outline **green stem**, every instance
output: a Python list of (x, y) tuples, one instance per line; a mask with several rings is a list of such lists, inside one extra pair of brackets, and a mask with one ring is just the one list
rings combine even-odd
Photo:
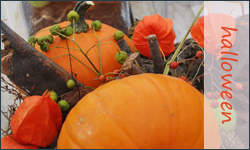
[(116, 48), (118, 52), (120, 52), (119, 48), (116, 46), (118, 45), (116, 45), (112, 42), (109, 43), (113, 44)]
[(102, 42), (104, 40), (109, 39), (107, 38), (115, 37), (113, 36), (108, 36), (110, 37), (106, 37), (99, 41)]
[(99, 73), (95, 71), (90, 67), (86, 64), (81, 61), (73, 55), (71, 54), (65, 54), (61, 55), (49, 58), (51, 59), (51, 60), (56, 58), (68, 55), (72, 56), (72, 57), (84, 65), (91, 70), (96, 74), (99, 75)]
[(60, 57), (65, 56), (70, 54), (62, 54), (64, 55), (54, 56), (56, 57), (51, 57), (50, 60)]
[(94, 25), (93, 30), (97, 41), (98, 47), (99, 58), (100, 64), (100, 72), (102, 76), (102, 64), (101, 57), (100, 44), (98, 43), (100, 43), (96, 34), (95, 30), (95, 26)]
[[(73, 31), (75, 31), (75, 18), (73, 21)], [(73, 40), (75, 40), (75, 32), (73, 32)]]
[(177, 56), (177, 61), (178, 63), (178, 58), (181, 53), (189, 46), (191, 45), (187, 45)]
[[(94, 45), (86, 51), (86, 53), (87, 55), (89, 51), (96, 46), (104, 44), (108, 44), (109, 43), (114, 45), (114, 47), (115, 45), (118, 50), (120, 50), (118, 48), (114, 43), (110, 42), (104, 42), (102, 43), (96, 44)], [(120, 51), (118, 51), (118, 52), (119, 52)]]
[(189, 28), (185, 36), (178, 47), (173, 56), (167, 63), (164, 70), (163, 74), (166, 75), (168, 75), (170, 68), (170, 63), (175, 60), (176, 57), (184, 43), (191, 29), (195, 23), (198, 19), (207, 2), (204, 2), (197, 15), (196, 16), (195, 20), (193, 22)]
[(195, 57), (197, 56), (195, 56), (192, 58), (183, 60), (177, 63), (179, 63), (179, 64), (184, 62), (187, 61), (192, 60), (196, 60)]
[[(61, 48), (68, 49), (65, 47), (63, 47), (51, 44), (47, 44), (55, 47), (49, 49), (51, 50), (57, 48)], [(80, 51), (79, 49), (73, 48), (68, 48), (70, 49)]]

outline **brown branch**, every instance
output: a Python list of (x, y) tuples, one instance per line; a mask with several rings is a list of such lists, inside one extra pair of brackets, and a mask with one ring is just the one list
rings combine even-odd
[(155, 34), (153, 34), (146, 37), (146, 38), (148, 41), (150, 49), (151, 56), (153, 61), (155, 73), (160, 74), (162, 74), (164, 69), (164, 61), (163, 63), (161, 52), (160, 52), (158, 40)]
[[(2, 73), (6, 73), (7, 71), (7, 76), (10, 80), (12, 82), (30, 95), (40, 95), (44, 93), (47, 89), (56, 91), (60, 95), (70, 90), (66, 87), (67, 80), (71, 79), (71, 75), (62, 68), (42, 54), (29, 44), (16, 33), (11, 29), (1, 20), (1, 29), (6, 39), (10, 42), (10, 46), (13, 51), (11, 52), (10, 50), (6, 52), (5, 56), (9, 55), (3, 61), (3, 57), (1, 54), (1, 63), (5, 63), (4, 68), (0, 68)], [(83, 84), (78, 81), (79, 86), (84, 86)]]

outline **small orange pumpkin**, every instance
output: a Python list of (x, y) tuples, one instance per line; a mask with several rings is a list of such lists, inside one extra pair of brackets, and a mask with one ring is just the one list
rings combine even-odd
[(13, 133), (13, 138), (17, 141), (22, 144), (30, 144), (38, 146), (45, 147), (49, 145), (54, 141), (58, 134), (61, 128), (62, 120), (62, 114), (60, 109), (57, 103), (50, 98), (50, 94), (46, 94), (48, 93), (46, 92), (41, 96), (30, 96), (24, 99), (24, 100), (21, 104), (17, 109), (12, 117), (10, 125), (11, 125), (11, 130)]
[(3, 136), (5, 137), (1, 138), (1, 149), (40, 149), (36, 146), (32, 145), (22, 145), (16, 141), (14, 139), (12, 135), (6, 135), (8, 136)]
[[(221, 40), (224, 39), (228, 40), (233, 45), (235, 41), (236, 37), (236, 32), (231, 30), (227, 30), (231, 33), (231, 36), (223, 37), (221, 36), (228, 35), (228, 32), (222, 29), (222, 27), (235, 28), (235, 18), (234, 18), (229, 15), (218, 13), (220, 14), (215, 14), (209, 13), (208, 15), (201, 17), (191, 29), (191, 35), (196, 42), (202, 47), (203, 47), (208, 54), (214, 54), (218, 57), (217, 58), (221, 57), (221, 51), (228, 51), (231, 49), (229, 48), (224, 48), (217, 52), (215, 50), (217, 45), (221, 45), (222, 46)], [(227, 41), (225, 43), (228, 45)]]
[[(148, 74), (141, 74), (128, 77), (123, 79), (110, 82), (98, 88), (84, 97), (69, 113), (62, 127), (58, 141), (57, 148), (62, 149), (116, 149), (120, 148), (125, 149), (179, 149), (183, 148), (187, 149), (220, 148), (220, 139), (218, 127), (215, 117), (208, 101), (204, 99), (202, 94), (192, 86), (180, 79), (164, 75)], [(210, 116), (205, 118), (208, 125), (204, 130), (204, 106), (205, 108), (205, 114)], [(204, 139), (209, 140), (209, 145), (204, 144)]]
[[(110, 43), (106, 44), (101, 44), (100, 46), (102, 65), (102, 69), (104, 75), (109, 72), (113, 72), (116, 69), (120, 69), (121, 65), (117, 61), (115, 58), (115, 54), (118, 52), (116, 47), (117, 46), (117, 42), (114, 38), (109, 36), (114, 36), (114, 33), (119, 30), (105, 24), (102, 24), (102, 28), (98, 31), (95, 32), (99, 40), (106, 38), (108, 38), (101, 42), (113, 42), (116, 46)], [(98, 76), (87, 67), (75, 59), (71, 57), (72, 69), (73, 73), (77, 73), (77, 79), (86, 86), (97, 87), (102, 83), (98, 80), (93, 80)], [(85, 53), (88, 49), (97, 44), (97, 41), (93, 29), (89, 28), (88, 33), (83, 33), (75, 34), (75, 40), (79, 45)], [(68, 54), (68, 49), (58, 48), (52, 49), (46, 52), (41, 51), (40, 46), (36, 44), (35, 47), (37, 50), (49, 58), (56, 57), (56, 56)], [(87, 55), (97, 69), (100, 71), (100, 62), (99, 57), (98, 48), (96, 45)], [(68, 55), (59, 57), (52, 60), (68, 72), (71, 73), (70, 64)], [(78, 59), (93, 69), (94, 69), (84, 55), (79, 51), (74, 50), (70, 50), (70, 53)], [(54, 40), (52, 44), (61, 47), (67, 47), (66, 40), (62, 40), (59, 36), (54, 36)], [(35, 37), (44, 36), (50, 34), (49, 30), (37, 33)], [(67, 40), (69, 48), (78, 48), (74, 42)], [(133, 44), (131, 40), (125, 35), (124, 38), (130, 47), (132, 48)], [(66, 21), (58, 24), (62, 28), (68, 26), (70, 22)], [(88, 25), (90, 26), (92, 22), (91, 20), (85, 20)], [(81, 10), (84, 15), (86, 10), (86, 8), (85, 10)], [(54, 48), (51, 45), (50, 48)], [(44, 28), (49, 29), (50, 27)], [(78, 19), (81, 20), (82, 18)]]
[(173, 30), (173, 21), (170, 19), (161, 17), (158, 13), (154, 15), (150, 16), (144, 16), (142, 20), (139, 22), (135, 28), (134, 33), (132, 40), (135, 47), (141, 54), (151, 59), (151, 57), (149, 45), (147, 40), (148, 39), (144, 38), (152, 34), (156, 34), (156, 35), (158, 39), (159, 45), (163, 52), (165, 56), (167, 56), (175, 50), (174, 41), (176, 37), (176, 36)]

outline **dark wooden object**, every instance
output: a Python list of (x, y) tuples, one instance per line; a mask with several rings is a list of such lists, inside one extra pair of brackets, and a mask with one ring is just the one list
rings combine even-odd
[[(60, 95), (69, 91), (66, 85), (67, 80), (71, 79), (73, 77), (62, 68), (42, 54), (29, 44), (16, 33), (11, 29), (1, 20), (1, 29), (4, 35), (2, 38), (3, 43), (10, 43), (9, 48), (5, 48), (5, 50), (1, 50), (1, 73), (5, 74), (14, 84), (20, 88), (29, 95), (39, 95), (43, 94), (47, 90), (54, 90), (59, 95)], [(82, 87), (85, 86), (77, 80), (79, 86)]]

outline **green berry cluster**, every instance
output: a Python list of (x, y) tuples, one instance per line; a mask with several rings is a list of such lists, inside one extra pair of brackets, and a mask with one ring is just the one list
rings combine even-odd
[[(74, 31), (72, 27), (70, 26), (68, 26), (62, 29), (62, 28), (57, 24), (50, 26), (49, 30), (51, 34), (52, 35), (41, 36), (37, 38), (33, 36), (30, 36), (28, 39), (28, 43), (35, 47), (35, 45), (36, 41), (42, 51), (47, 52), (49, 50), (49, 46), (48, 45), (53, 43), (53, 36), (57, 36), (57, 35), (62, 39), (66, 39), (67, 36), (69, 36), (73, 35)], [(72, 21), (75, 20), (75, 23), (79, 18), (79, 17), (78, 13), (74, 11), (70, 11), (67, 16), (67, 17), (70, 22), (74, 22)]]
[(35, 42), (36, 44), (37, 40), (34, 36), (30, 36), (28, 39), (28, 43), (32, 45), (34, 48), (35, 46)]
[(47, 52), (49, 49), (48, 43), (49, 44), (53, 43), (53, 36), (51, 35), (46, 35), (43, 37), (44, 36), (39, 36), (37, 39), (37, 43), (40, 47), (41, 50), (45, 52)]
[[(66, 39), (67, 36), (69, 36), (73, 35), (74, 31), (74, 29), (70, 26), (68, 26), (62, 29), (61, 28), (59, 25), (56, 24), (52, 26), (51, 25), (50, 30), (49, 28), (51, 34), (55, 36), (57, 36), (57, 35), (62, 39)], [(75, 23), (77, 20), (78, 22), (79, 17), (78, 13), (72, 10), (73, 11), (70, 11), (67, 15), (68, 22), (69, 21), (73, 23), (73, 19)]]

